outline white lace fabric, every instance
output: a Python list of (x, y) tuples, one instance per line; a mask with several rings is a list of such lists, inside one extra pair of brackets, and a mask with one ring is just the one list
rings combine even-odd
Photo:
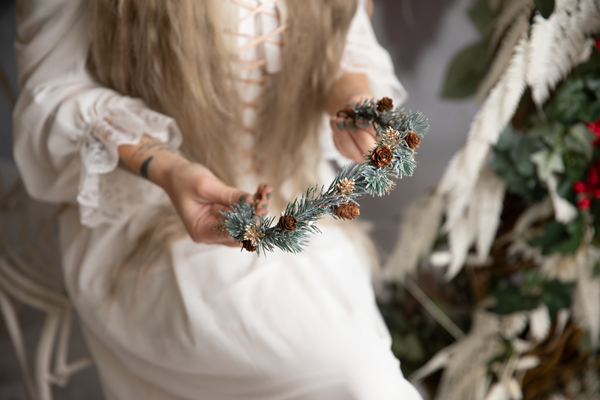
[(160, 188), (148, 181), (118, 167), (119, 160), (118, 147), (125, 144), (137, 144), (145, 134), (177, 148), (181, 145), (182, 135), (173, 119), (143, 107), (128, 107), (119, 105), (110, 107), (90, 124), (88, 131), (84, 138), (85, 142), (81, 148), (81, 156), (83, 167), (77, 198), (82, 224), (91, 228), (124, 218), (141, 203), (155, 203), (165, 197)]

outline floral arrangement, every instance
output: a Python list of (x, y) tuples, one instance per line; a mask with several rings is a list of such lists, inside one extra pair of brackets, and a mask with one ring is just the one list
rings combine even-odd
[(274, 217), (256, 216), (255, 206), (242, 200), (234, 205), (232, 210), (223, 213), (224, 219), (221, 229), (226, 230), (231, 238), (241, 243), (244, 249), (258, 254), (278, 248), (286, 252), (295, 253), (301, 252), (311, 234), (321, 232), (314, 223), (327, 215), (335, 219), (352, 220), (360, 214), (359, 205), (357, 199), (365, 195), (382, 196), (392, 191), (395, 185), (392, 179), (412, 175), (416, 166), (414, 158), (415, 150), (428, 129), (427, 119), (420, 112), (405, 112), (394, 108), (391, 98), (385, 97), (377, 102), (371, 99), (365, 100), (350, 106), (338, 113), (350, 119), (347, 123), (366, 128), (372, 125), (376, 133), (377, 144), (365, 157), (365, 162), (347, 166), (340, 171), (326, 190), (324, 186), (310, 186), (302, 197), (289, 203), (278, 220)]
[[(411, 374), (410, 380), (428, 388), (432, 398), (448, 400), (536, 400), (597, 399), (600, 395), (600, 145), (600, 4), (595, 0), (542, 0), (500, 1), (478, 0), (468, 13), (482, 33), (482, 41), (458, 54), (450, 66), (443, 92), (445, 97), (458, 98), (473, 95), (484, 101), (470, 128), (465, 146), (454, 156), (435, 191), (416, 202), (407, 213), (400, 232), (401, 240), (389, 261), (386, 276), (410, 289), (412, 275), (431, 299), (419, 300), (425, 307), (433, 303), (465, 331), (456, 334), (443, 325), (455, 339), (441, 350), (421, 346), (420, 362), (429, 361)], [(411, 327), (397, 322), (407, 318), (401, 302), (393, 300), (381, 305), (393, 337), (411, 338)], [(425, 272), (436, 279), (436, 284), (467, 296), (460, 305), (455, 298), (436, 298), (437, 287), (423, 278)], [(421, 330), (415, 331), (421, 343), (431, 343), (440, 330)], [(444, 320), (431, 311), (426, 311), (442, 325)], [(412, 349), (392, 346), (405, 353)], [(449, 337), (439, 338), (437, 347)], [(471, 314), (465, 322), (464, 309)]]

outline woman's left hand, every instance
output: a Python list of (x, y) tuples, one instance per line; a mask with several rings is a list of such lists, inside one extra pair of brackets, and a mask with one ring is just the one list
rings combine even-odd
[[(371, 124), (368, 128), (358, 126), (354, 123), (354, 119), (343, 115), (338, 116), (332, 116), (330, 120), (333, 136), (333, 140), (336, 147), (343, 156), (359, 163), (365, 161), (365, 156), (374, 146), (376, 142), (375, 137), (375, 130)], [(352, 103), (357, 103), (365, 99), (358, 95), (350, 98), (346, 108), (352, 109)]]

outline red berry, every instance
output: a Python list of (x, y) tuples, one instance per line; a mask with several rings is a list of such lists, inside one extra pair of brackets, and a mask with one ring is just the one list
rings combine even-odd
[(589, 130), (597, 135), (600, 134), (600, 125), (598, 121), (594, 122), (585, 124), (588, 129)]
[(588, 197), (584, 197), (578, 201), (577, 205), (580, 209), (585, 210), (589, 209), (591, 204), (590, 200)]
[(573, 186), (573, 189), (576, 194), (582, 193), (586, 190), (586, 186), (584, 182), (580, 181), (576, 181)]
[(596, 48), (600, 50), (600, 38), (596, 38), (595, 41)]
[(594, 189), (593, 194), (595, 199), (596, 198), (600, 198), (600, 189)]

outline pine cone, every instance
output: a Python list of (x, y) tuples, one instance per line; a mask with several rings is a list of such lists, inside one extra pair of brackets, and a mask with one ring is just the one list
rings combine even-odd
[(405, 140), (410, 148), (412, 150), (413, 150), (419, 145), (421, 140), (419, 136), (414, 132), (413, 131), (409, 131), (406, 136)]
[(283, 230), (289, 232), (295, 230), (297, 226), (297, 222), (296, 218), (290, 215), (283, 215), (285, 216), (281, 216), (278, 223), (278, 227)]
[(393, 154), (389, 147), (385, 145), (380, 145), (372, 151), (371, 156), (372, 161), (374, 166), (381, 167), (387, 167), (391, 162), (393, 158)]
[(388, 112), (393, 109), (393, 101), (391, 98), (387, 97), (383, 97), (377, 104), (377, 111), (382, 112)]
[(243, 240), (242, 242), (242, 246), (246, 251), (251, 252), (255, 252), (256, 250), (255, 246), (253, 246), (251, 241), (249, 240)]
[(359, 208), (356, 204), (350, 203), (352, 204), (343, 204), (335, 207), (335, 215), (343, 220), (352, 220), (359, 216), (360, 212)]

